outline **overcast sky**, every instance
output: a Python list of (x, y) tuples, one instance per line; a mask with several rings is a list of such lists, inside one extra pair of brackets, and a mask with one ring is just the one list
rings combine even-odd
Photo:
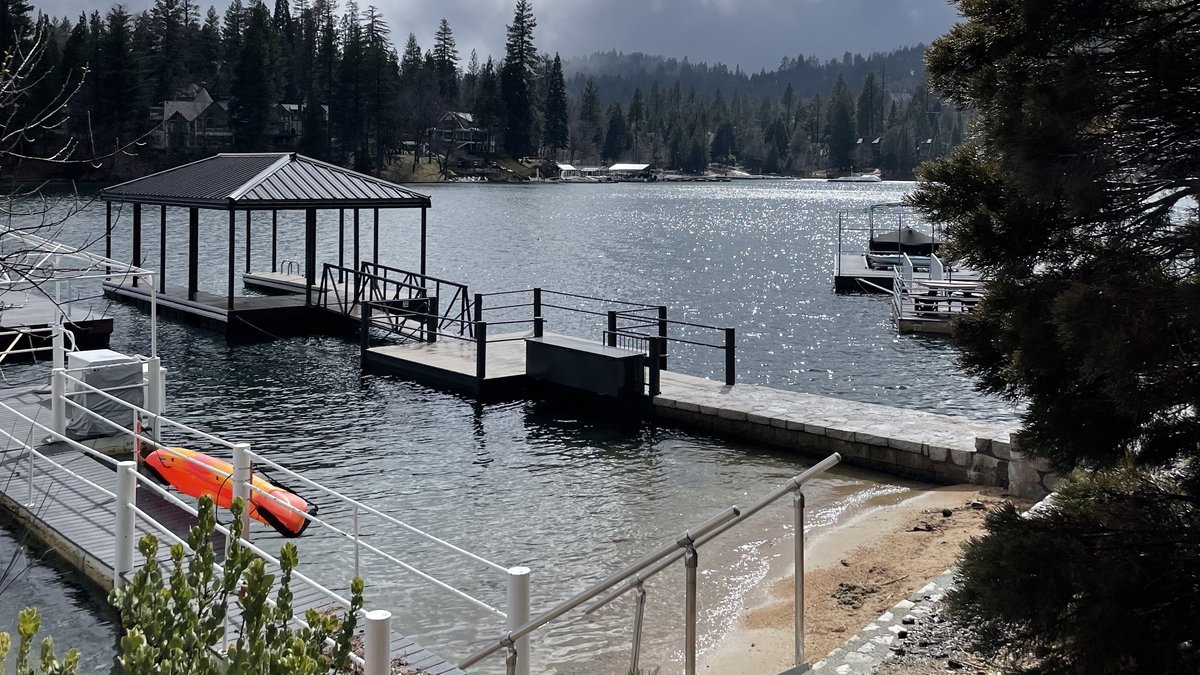
[[(929, 41), (947, 31), (957, 16), (947, 0), (532, 0), (536, 20), (535, 43), (540, 50), (568, 57), (612, 49), (678, 57), (687, 56), (694, 61), (721, 62), (748, 70), (776, 67), (782, 56), (840, 57), (845, 51), (868, 53)], [(481, 59), (503, 54), (506, 23), (510, 23), (515, 0), (374, 0), (392, 27), (394, 41), (401, 47), (408, 32), (415, 33), (422, 48), (429, 49), (440, 18), (449, 20), (465, 65), (472, 48), (478, 50)], [(107, 10), (113, 3), (103, 0), (31, 0), (35, 6), (51, 14), (76, 16), (83, 8)], [(128, 0), (124, 4), (131, 13), (149, 8), (154, 0)], [(212, 3), (222, 15), (229, 0)], [(203, 11), (210, 2), (200, 0)]]

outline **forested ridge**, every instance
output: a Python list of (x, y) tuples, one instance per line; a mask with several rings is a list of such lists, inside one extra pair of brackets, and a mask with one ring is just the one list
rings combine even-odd
[[(0, 48), (19, 60), (39, 38), (45, 40), (40, 79), (32, 86), (32, 101), (49, 100), (64, 87), (80, 87), (71, 98), (68, 124), (42, 136), (56, 142), (55, 134), (75, 137), (75, 158), (103, 157), (110, 168), (132, 154), (151, 163), (168, 164), (226, 149), (238, 151), (293, 150), (372, 173), (383, 173), (390, 165), (436, 161), (448, 173), (465, 152), (434, 131), (449, 111), (472, 113), (472, 125), (490, 134), (482, 159), (534, 157), (589, 163), (628, 161), (652, 163), (663, 169), (702, 173), (715, 163), (754, 172), (800, 175), (878, 168), (891, 178), (909, 177), (917, 163), (943, 154), (963, 140), (964, 113), (944, 105), (924, 84), (923, 46), (824, 61), (809, 57), (784, 57), (777, 69), (749, 73), (721, 64), (611, 52), (567, 60), (538, 51), (532, 2), (517, 0), (506, 33), (506, 52), (498, 57), (459, 53), (451, 25), (392, 27), (376, 6), (330, 0), (233, 1), (223, 10), (186, 0), (156, 0), (150, 10), (131, 15), (120, 5), (75, 17), (46, 17), (25, 0), (0, 0)], [(195, 143), (171, 145), (162, 141), (163, 102), (179, 98), (193, 84), (202, 85), (227, 115), (229, 134), (221, 147)], [(289, 136), (279, 131), (281, 103), (297, 118)]]

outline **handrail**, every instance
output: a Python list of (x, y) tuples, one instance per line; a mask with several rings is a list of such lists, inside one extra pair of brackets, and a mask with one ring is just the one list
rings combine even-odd
[[(502, 649), (508, 649), (509, 673), (513, 672), (511, 665), (523, 656), (515, 648), (517, 641), (558, 618), (577, 608), (623, 581), (630, 580), (584, 611), (590, 613), (630, 590), (641, 587), (645, 580), (682, 558), (687, 568), (687, 629), (685, 654), (686, 672), (695, 673), (696, 549), (752, 516), (789, 493), (796, 495), (798, 524), (796, 532), (797, 574), (797, 666), (802, 661), (803, 653), (803, 544), (803, 496), (800, 490), (805, 483), (840, 462), (840, 455), (835, 453), (775, 489), (745, 510), (732, 506), (710, 518), (695, 528), (686, 531), (676, 540), (662, 546), (618, 572), (594, 584), (586, 590), (564, 601), (521, 626), (508, 632), (492, 644), (463, 659), (458, 666), (464, 670)], [(636, 667), (640, 638), (641, 604), (645, 599), (643, 593), (639, 599), (639, 610), (635, 625), (633, 671)]]
[(407, 523), (391, 516), (353, 498), (319, 484), (266, 458), (259, 454), (251, 451), (249, 456), (307, 485), (379, 517), (393, 524), (403, 528), (440, 546), (463, 556), (501, 573), (508, 574), (508, 569), (498, 564), (456, 546)]
[(506, 647), (544, 625), (580, 606), (603, 591), (631, 574), (635, 574), (673, 552), (686, 541), (691, 542), (738, 515), (739, 511), (736, 506), (731, 506), (711, 517), (693, 529), (685, 531), (678, 540), (660, 547), (623, 570), (611, 575), (584, 591), (511, 631), (495, 644), (477, 652), (460, 662), (459, 667), (465, 669), (498, 650)]
[[(103, 494), (110, 499), (117, 499), (116, 494), (56, 462), (1, 428), (3, 434), (26, 451), (32, 460), (37, 458)], [(159, 486), (142, 474), (134, 472), (135, 480), (147, 489), (174, 506), (194, 516), (198, 516), (198, 511)], [(346, 609), (351, 607), (349, 601), (298, 571), (293, 571), (293, 578), (321, 593)], [(188, 543), (135, 505), (131, 505), (131, 510), (150, 526), (190, 550)], [(37, 422), (17, 413), (32, 424), (60, 442), (66, 443), (70, 447), (85, 452), (91, 449)], [(271, 554), (243, 539), (240, 543), (265, 562), (278, 566), (280, 562)], [(304, 627), (309, 627), (301, 614), (293, 614), (290, 620)], [(232, 532), (226, 527), (216, 522), (214, 529), (229, 538)], [(363, 665), (361, 657), (352, 655), (358, 665)], [(214, 569), (223, 573), (223, 567), (214, 562)], [(11, 412), (17, 412), (6, 404), (0, 404)], [(62, 482), (51, 474), (46, 473), (53, 480)], [(274, 606), (274, 601), (268, 598), (267, 602)], [(31, 491), (33, 478), (32, 472), (30, 478)], [(326, 641), (333, 647), (333, 641)]]
[[(434, 536), (377, 509), (313, 481), (237, 444), (220, 441), (234, 448), (236, 461), (239, 447), (245, 452), (247, 462), (254, 459), (331, 496), (354, 508), (354, 533), (297, 508), (273, 495), (254, 486), (252, 481), (246, 481), (250, 491), (274, 502), (344, 539), (353, 541), (355, 548), (355, 574), (358, 574), (358, 547), (364, 548), (439, 588), (491, 613), (502, 618), (508, 618), (507, 613), (452, 586), (361, 539), (358, 534), (358, 515), (360, 511), (366, 511), (429, 541), (502, 573), (509, 577), (511, 584), (513, 571)], [(202, 463), (192, 457), (188, 457), (137, 430), (107, 418), (68, 398), (69, 394), (64, 391), (63, 398), (65, 403), (119, 431), (130, 434), (137, 440), (190, 463), (202, 466), (207, 470), (234, 481), (240, 480), (234, 467), (226, 471)], [(64, 371), (60, 376), (75, 383), (82, 389), (71, 394), (93, 393), (120, 405), (137, 414), (148, 413), (144, 408), (118, 398), (82, 380), (66, 375)], [(76, 443), (69, 444), (111, 466), (116, 466), (116, 460)], [(205, 438), (217, 438), (208, 434), (167, 419), (172, 425)], [(14, 410), (16, 415), (36, 426), (43, 426)], [(169, 502), (183, 504), (177, 498), (170, 496)]]

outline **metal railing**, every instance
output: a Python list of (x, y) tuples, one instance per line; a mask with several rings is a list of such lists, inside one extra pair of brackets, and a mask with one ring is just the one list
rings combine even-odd
[[(614, 347), (617, 336), (624, 334), (644, 341), (657, 340), (659, 370), (667, 370), (668, 356), (671, 344), (690, 346), (722, 353), (724, 383), (731, 385), (736, 382), (736, 330), (731, 327), (721, 327), (692, 322), (669, 319), (667, 306), (609, 299), (540, 288), (531, 288), (487, 294), (476, 294), (472, 304), (474, 321), (482, 323), (486, 312), (505, 312), (523, 314), (527, 307), (534, 326), (534, 336), (540, 336), (548, 324), (547, 313), (551, 310), (580, 317), (595, 317), (582, 328), (592, 335), (600, 334), (604, 343)], [(698, 337), (679, 335), (680, 328), (701, 333)], [(485, 298), (504, 298), (499, 305), (485, 304)], [(493, 326), (501, 322), (489, 321)], [(676, 330), (675, 334), (670, 333), (673, 326)]]
[[(247, 506), (243, 511), (243, 543), (269, 563), (278, 564), (270, 555), (250, 543), (249, 503), (269, 504), (289, 511), (353, 547), (353, 576), (362, 576), (362, 557), (373, 556), (504, 621), (510, 629), (529, 619), (529, 569), (525, 567), (505, 567), (466, 550), (369, 505), (309, 479), (251, 450), (249, 444), (232, 442), (165, 417), (161, 414), (162, 369), (148, 366), (147, 375), (138, 383), (116, 388), (100, 389), (60, 367), (51, 371), (51, 426), (46, 426), (4, 404), (0, 404), (34, 429), (42, 429), (51, 437), (120, 471), (120, 463), (66, 436), (66, 411), (74, 410), (134, 439), (135, 457), (140, 457), (143, 444), (231, 481), (232, 498), (241, 498)], [(367, 541), (362, 534), (362, 520), (369, 517), (468, 560), (505, 578), (507, 606), (502, 610), (446, 582)], [(253, 473), (266, 467), (324, 495), (322, 518), (301, 510), (254, 485)], [(230, 471), (223, 471), (179, 452), (164, 442), (162, 432), (166, 429), (232, 452)], [(118, 527), (117, 552), (114, 562), (114, 584), (121, 584), (123, 578), (132, 572), (134, 541), (125, 542)], [(74, 399), (82, 395), (101, 398), (128, 411), (128, 422), (121, 422), (99, 414)], [(33, 502), (34, 484), (32, 468), (36, 459), (68, 472), (69, 477), (87, 480), (41, 454), (11, 434), (0, 430), (3, 435), (20, 444), (29, 455), (29, 501)], [(194, 508), (136, 471), (136, 463), (132, 463), (135, 479), (173, 505), (195, 515)], [(298, 571), (292, 575), (343, 607), (350, 607), (347, 599)], [(144, 388), (148, 393), (145, 408), (114, 395), (118, 390)], [(332, 506), (343, 506), (351, 521), (339, 526), (327, 518)], [(367, 612), (367, 618), (382, 621), (380, 613)], [(227, 527), (217, 527), (231, 544)], [(157, 359), (147, 359), (149, 366), (157, 366)], [(158, 387), (150, 385), (159, 377)], [(391, 635), (388, 628), (383, 630), (385, 636)], [(121, 494), (105, 491), (108, 496)]]
[(532, 633), (586, 604), (584, 614), (591, 614), (629, 592), (635, 590), (635, 605), (630, 664), (630, 672), (638, 672), (646, 596), (645, 581), (679, 561), (683, 560), (685, 571), (684, 645), (684, 670), (686, 675), (696, 675), (699, 547), (710, 542), (787, 495), (793, 495), (795, 580), (794, 651), (795, 664), (800, 672), (806, 667), (804, 609), (804, 529), (805, 511), (804, 484), (840, 462), (841, 456), (835, 453), (786, 482), (745, 509), (730, 506), (633, 563), (505, 634), (491, 644), (461, 661), (459, 667), (465, 670), (498, 652), (504, 651), (507, 675), (516, 675), (522, 665), (528, 669), (529, 655), (523, 645)]

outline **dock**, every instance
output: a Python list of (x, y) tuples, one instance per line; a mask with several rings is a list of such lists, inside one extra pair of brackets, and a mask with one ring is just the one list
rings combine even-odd
[[(116, 583), (118, 558), (117, 496), (120, 492), (116, 459), (97, 453), (85, 453), (82, 445), (60, 441), (51, 442), (46, 433), (51, 415), (50, 397), (35, 387), (7, 388), (0, 397), (0, 505), (14, 520), (99, 588), (108, 592)], [(176, 538), (184, 539), (197, 518), (154, 491), (139, 477), (133, 500), (139, 512), (133, 519), (133, 542), (150, 533), (160, 540), (158, 560), (166, 577), (172, 571), (169, 548)], [(463, 671), (400, 633), (388, 632), (388, 651), (393, 664), (402, 664), (409, 672), (436, 675), (460, 675)], [(297, 576), (292, 583), (294, 615), (302, 617), (306, 610), (326, 611), (343, 609), (332, 590)], [(231, 604), (225, 634), (215, 648), (236, 642), (241, 608)], [(117, 434), (113, 442), (97, 444), (110, 452), (127, 448), (127, 435)], [(120, 576), (126, 580), (147, 561), (135, 548), (130, 568)], [(213, 541), (218, 563), (222, 560), (225, 536), (215, 533)], [(279, 566), (267, 559), (267, 572), (279, 576)], [(297, 571), (304, 572), (303, 561)]]

